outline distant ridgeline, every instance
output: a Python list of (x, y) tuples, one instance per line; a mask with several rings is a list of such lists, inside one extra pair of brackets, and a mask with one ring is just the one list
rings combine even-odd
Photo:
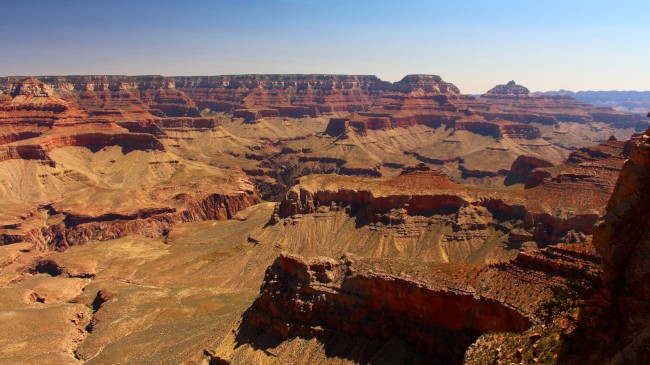
[(619, 111), (640, 114), (645, 114), (650, 107), (650, 91), (619, 91), (615, 90), (609, 91), (580, 91), (576, 92), (565, 90), (559, 90), (559, 91), (537, 92), (534, 94), (543, 95), (569, 95), (576, 99), (592, 104), (596, 106), (609, 107)]

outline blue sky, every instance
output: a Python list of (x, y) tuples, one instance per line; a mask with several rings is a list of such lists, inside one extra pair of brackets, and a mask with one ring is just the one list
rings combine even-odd
[(348, 1), (330, 0), (203, 1), (134, 0), (90, 1), (86, 0), (32, 1), (5, 1), (0, 12), (0, 75), (118, 74), (206, 75), (252, 73), (319, 73), (374, 74), (386, 80), (395, 81), (410, 73), (437, 74), (454, 83), (465, 93), (482, 93), (494, 85), (513, 79), (533, 90), (556, 90), (561, 88), (575, 90), (650, 90), (650, 1), (574, 1), (570, 0), (516, 1), (461, 0), (449, 1)]

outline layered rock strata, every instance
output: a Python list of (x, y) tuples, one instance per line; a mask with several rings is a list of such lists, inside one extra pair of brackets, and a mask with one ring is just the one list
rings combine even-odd
[(262, 201), (252, 184), (238, 171), (224, 171), (206, 164), (193, 162), (179, 147), (200, 138), (209, 140), (227, 136), (213, 118), (202, 118), (192, 101), (162, 78), (98, 77), (45, 77), (45, 82), (34, 78), (6, 79), (0, 105), (0, 189), (6, 197), (0, 206), (0, 245), (26, 241), (42, 247), (55, 247), (60, 249), (94, 240), (106, 240), (133, 234), (155, 237), (162, 235), (174, 224), (189, 221), (232, 218), (238, 211)]
[[(524, 87), (511, 82), (505, 85), (498, 85), (477, 100), (461, 94), (457, 87), (433, 75), (410, 75), (395, 83), (385, 82), (373, 76), (321, 75), (240, 75), (236, 76), (184, 77), (138, 76), (88, 76), (40, 77), (41, 81), (28, 80), (31, 84), (42, 82), (51, 90), (60, 95), (62, 100), (76, 104), (96, 115), (111, 115), (121, 118), (148, 115), (163, 117), (199, 117), (201, 110), (232, 112), (239, 116), (252, 120), (263, 117), (278, 116), (296, 118), (332, 113), (365, 112), (378, 109), (396, 112), (395, 119), (399, 125), (448, 121), (451, 116), (425, 117), (423, 111), (437, 109), (442, 112), (464, 111), (469, 114), (477, 113), (490, 119), (501, 118), (515, 122), (549, 124), (555, 124), (559, 121), (589, 122), (598, 121), (623, 127), (643, 128), (644, 122), (636, 115), (617, 112), (608, 108), (597, 108), (566, 95), (552, 96), (533, 95)], [(21, 85), (19, 77), (0, 78), (0, 89), (4, 95), (14, 94), (24, 89), (31, 92), (29, 87)], [(60, 103), (45, 103), (43, 108), (58, 112), (64, 108)], [(38, 85), (39, 92), (44, 95), (49, 92)]]
[[(520, 183), (525, 183), (527, 178), (532, 171), (537, 168), (550, 167), (554, 165), (551, 162), (538, 158), (531, 156), (527, 156), (521, 155), (514, 161), (505, 181), (505, 185), (510, 185)], [(533, 187), (529, 185), (528, 188)]]
[(294, 336), (315, 337), (323, 334), (327, 331), (339, 331), (349, 335), (385, 340), (397, 335), (415, 347), (417, 351), (430, 356), (438, 362), (460, 363), (465, 349), (482, 333), (494, 331), (524, 332), (533, 323), (531, 319), (506, 304), (480, 295), (468, 288), (441, 287), (435, 283), (426, 283), (374, 272), (357, 267), (349, 260), (314, 259), (306, 260), (298, 256), (281, 255), (267, 271), (260, 295), (246, 315), (246, 322), (256, 328), (270, 330), (285, 338)]
[(233, 219), (239, 211), (263, 201), (248, 181), (239, 181), (239, 191), (225, 192), (193, 191), (181, 186), (176, 187), (178, 193), (170, 199), (161, 201), (156, 205), (128, 211), (110, 210), (103, 212), (88, 212), (59, 208), (56, 203), (40, 207), (15, 223), (3, 224), (0, 228), (0, 244), (7, 244), (19, 242), (31, 242), (42, 248), (51, 247), (62, 250), (70, 246), (83, 244), (93, 241), (100, 241), (118, 238), (133, 234), (137, 234), (151, 238), (156, 238), (166, 234), (173, 225), (184, 222)]
[[(561, 186), (568, 190), (582, 191), (590, 186), (594, 195), (606, 195), (607, 199), (614, 189), (615, 182), (626, 158), (630, 156), (629, 143), (610, 138), (609, 140), (597, 145), (578, 149), (571, 154), (564, 163), (552, 167), (538, 166), (530, 169), (527, 174), (522, 168), (519, 173), (513, 172), (513, 177), (517, 173), (517, 179), (525, 181), (525, 189), (530, 189), (544, 183), (545, 187)], [(513, 164), (512, 171), (519, 171), (520, 167)], [(524, 159), (532, 161), (529, 157), (523, 157), (519, 164), (524, 163)], [(541, 165), (538, 161), (534, 163)]]
[[(213, 358), (238, 363), (269, 352), (268, 344), (300, 338), (316, 338), (338, 356), (359, 363), (383, 360), (375, 357), (397, 340), (400, 344), (394, 357), (404, 359), (402, 352), (407, 352), (409, 362), (422, 363), (459, 364), (463, 362), (465, 351), (481, 334), (495, 332), (524, 332), (537, 322), (534, 313), (551, 294), (550, 287), (566, 285), (565, 277), (571, 269), (583, 268), (591, 278), (599, 273), (599, 259), (590, 244), (561, 246), (519, 254), (514, 260), (486, 266), (449, 264), (433, 266), (414, 262), (386, 262), (345, 256), (339, 260), (324, 258), (307, 258), (284, 253), (268, 268), (258, 297), (243, 317), (233, 342), (223, 343)], [(336, 341), (360, 341), (372, 343), (361, 353), (347, 350)], [(249, 344), (260, 353), (253, 355), (237, 348)], [(290, 358), (280, 355), (276, 363)], [(349, 337), (337, 339), (342, 334)]]
[(584, 324), (589, 333), (600, 336), (607, 345), (594, 353), (585, 352), (583, 355), (591, 361), (605, 361), (612, 364), (643, 363), (650, 361), (650, 353), (646, 345), (650, 336), (648, 329), (650, 321), (650, 284), (650, 271), (647, 258), (650, 247), (648, 224), (650, 217), (650, 195), (647, 190), (650, 179), (650, 129), (633, 146), (630, 157), (625, 163), (619, 177), (613, 194), (607, 205), (607, 213), (596, 224), (594, 236), (594, 245), (604, 260), (602, 297), (594, 298), (595, 310), (605, 307), (603, 315), (599, 316), (599, 322)]
[(489, 119), (501, 118), (525, 123), (556, 124), (560, 122), (569, 122), (582, 123), (599, 122), (616, 125), (621, 128), (634, 128), (638, 130), (644, 128), (645, 122), (637, 115), (619, 112), (608, 108), (599, 108), (578, 100), (568, 95), (540, 95), (531, 93), (526, 88), (511, 81), (506, 84), (496, 86), (480, 97), (472, 106), (478, 113)]
[[(467, 227), (463, 228), (460, 217), (466, 217), (467, 222), (477, 234), (489, 227), (509, 233), (511, 244), (519, 245), (527, 241), (533, 241), (541, 246), (564, 241), (582, 241), (591, 234), (593, 225), (602, 211), (609, 193), (606, 186), (585, 187), (593, 182), (584, 179), (585, 188), (576, 191), (573, 181), (569, 184), (559, 181), (553, 181), (525, 191), (497, 190), (475, 186), (457, 185), (436, 171), (416, 170), (391, 179), (369, 179), (345, 177), (334, 175), (315, 175), (303, 178), (288, 193), (278, 207), (275, 223), (284, 218), (298, 217), (326, 210), (343, 208), (363, 222), (388, 226), (406, 224), (416, 216), (435, 221), (447, 216), (455, 217), (452, 231), (467, 234)], [(522, 228), (513, 230), (502, 226), (505, 221)], [(451, 241), (456, 239), (453, 232), (444, 236)]]

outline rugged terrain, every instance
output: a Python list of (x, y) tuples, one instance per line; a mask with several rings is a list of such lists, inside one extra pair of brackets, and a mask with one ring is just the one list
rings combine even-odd
[[(70, 131), (94, 120), (94, 128), (128, 130), (129, 134), (142, 133), (128, 140), (149, 139), (144, 145), (152, 143), (179, 157), (231, 169), (240, 169), (253, 177), (264, 198), (279, 199), (296, 178), (314, 172), (369, 176), (396, 176), (403, 167), (422, 162), (444, 172), (458, 182), (500, 183), (513, 161), (520, 155), (536, 156), (557, 163), (565, 159), (573, 148), (591, 145), (614, 135), (623, 140), (646, 127), (640, 116), (622, 113), (606, 108), (597, 108), (568, 97), (542, 97), (529, 94), (508, 94), (507, 84), (477, 99), (461, 93), (456, 87), (437, 76), (411, 75), (393, 84), (371, 76), (319, 75), (242, 75), (205, 77), (117, 76), (85, 76), (41, 77), (30, 82), (41, 82), (51, 97), (60, 100), (58, 108), (70, 107), (77, 122), (72, 123), (67, 114), (50, 110), (30, 123), (21, 123), (16, 105), (5, 107), (12, 126), (3, 136), (5, 155), (45, 156), (47, 152), (26, 142), (51, 129), (55, 120), (59, 130), (65, 123)], [(16, 98), (24, 79), (11, 77), (0, 79), (3, 101), (10, 104), (40, 102), (48, 98)], [(45, 149), (55, 148), (51, 142)]]
[[(641, 167), (644, 137), (632, 134), (647, 125), (638, 116), (595, 107), (568, 97), (536, 96), (513, 82), (496, 87), (480, 98), (469, 97), (438, 76), (412, 75), (392, 84), (371, 76), (319, 75), (245, 75), (201, 77), (115, 76), (8, 77), (0, 79), (0, 247), (1, 363), (189, 363), (384, 362), (461, 363), (468, 345), (480, 354), (493, 331), (517, 332), (527, 336), (539, 329), (538, 309), (554, 294), (551, 288), (567, 286), (567, 273), (582, 266), (595, 278), (602, 266), (591, 244), (594, 225), (603, 214), (626, 157)], [(605, 261), (605, 278), (618, 277), (622, 268), (607, 252), (608, 235), (593, 238)], [(638, 179), (625, 172), (616, 189), (634, 190)], [(454, 340), (442, 347), (442, 339)]]

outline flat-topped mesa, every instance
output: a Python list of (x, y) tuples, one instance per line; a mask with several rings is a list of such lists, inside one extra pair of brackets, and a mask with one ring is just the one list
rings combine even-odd
[(260, 294), (245, 315), (242, 327), (250, 327), (286, 339), (298, 336), (310, 338), (329, 335), (332, 331), (351, 336), (360, 336), (381, 342), (397, 337), (410, 347), (409, 351), (450, 364), (460, 364), (466, 348), (483, 333), (496, 331), (503, 332), (523, 332), (533, 324), (533, 319), (508, 304), (476, 293), (476, 289), (460, 284), (456, 285), (445, 282), (428, 281), (373, 271), (370, 267), (348, 258), (337, 260), (322, 258), (306, 259), (296, 255), (282, 254), (267, 270)]
[(181, 91), (171, 88), (160, 88), (156, 89), (144, 89), (139, 91), (139, 98), (149, 106), (149, 113), (163, 117), (200, 117), (201, 115), (194, 101)]
[(464, 120), (462, 119), (455, 122), (455, 130), (466, 130), (476, 134), (495, 137), (499, 139), (505, 136), (512, 138), (530, 139), (529, 140), (541, 138), (541, 131), (535, 126), (498, 119), (488, 121), (472, 120)]
[(363, 136), (367, 135), (368, 130), (388, 130), (393, 129), (390, 119), (391, 118), (378, 116), (362, 116), (358, 114), (353, 114), (347, 117), (337, 118), (330, 118), (327, 127), (323, 133), (332, 136), (346, 135), (352, 131), (356, 134)]
[(436, 75), (420, 75), (407, 75), (401, 80), (394, 83), (395, 89), (402, 92), (408, 92), (417, 90), (421, 90), (425, 92), (441, 93), (455, 95), (459, 95), (460, 91), (454, 84), (443, 81), (441, 77)]
[(530, 91), (525, 87), (521, 85), (517, 85), (514, 81), (510, 81), (506, 84), (498, 85), (489, 90), (484, 96), (493, 96), (497, 95), (501, 96), (505, 95), (514, 96), (530, 96)]
[(539, 240), (549, 242), (549, 238), (544, 235), (556, 235), (557, 231), (566, 231), (573, 230), (577, 233), (588, 235), (593, 233), (594, 225), (600, 216), (604, 213), (606, 204), (614, 189), (614, 183), (625, 160), (624, 149), (625, 142), (612, 140), (604, 142), (601, 146), (587, 148), (576, 151), (574, 156), (583, 156), (570, 158), (573, 162), (567, 162), (551, 167), (541, 167), (533, 169), (525, 179), (525, 185), (523, 193), (529, 205), (542, 204), (547, 207), (553, 207), (548, 213), (533, 214), (527, 226), (543, 223), (548, 229), (536, 231), (535, 241)]
[(233, 116), (236, 118), (243, 118), (245, 122), (250, 123), (254, 123), (263, 118), (272, 117), (277, 117), (281, 116), (279, 109), (260, 107), (256, 107), (254, 108), (241, 108), (233, 110)]
[(141, 120), (135, 121), (121, 121), (116, 123), (121, 127), (125, 128), (132, 133), (145, 133), (150, 134), (158, 138), (162, 138), (169, 137), (167, 133), (173, 131), (177, 132), (204, 131), (213, 130), (211, 131), (222, 130), (214, 118), (173, 117), (173, 118), (168, 117), (166, 118)]
[(371, 179), (348, 177), (337, 175), (312, 175), (301, 178), (299, 184), (291, 188), (278, 207), (278, 213), (281, 218), (288, 217), (298, 214), (307, 214), (316, 212), (320, 206), (327, 207), (334, 205), (350, 206), (359, 215), (374, 222), (379, 221), (386, 221), (391, 211), (403, 209), (407, 215), (431, 214), (437, 211), (457, 210), (461, 207), (468, 204), (463, 193), (458, 190), (458, 186), (443, 175), (432, 171), (417, 173), (413, 171), (391, 179)]

